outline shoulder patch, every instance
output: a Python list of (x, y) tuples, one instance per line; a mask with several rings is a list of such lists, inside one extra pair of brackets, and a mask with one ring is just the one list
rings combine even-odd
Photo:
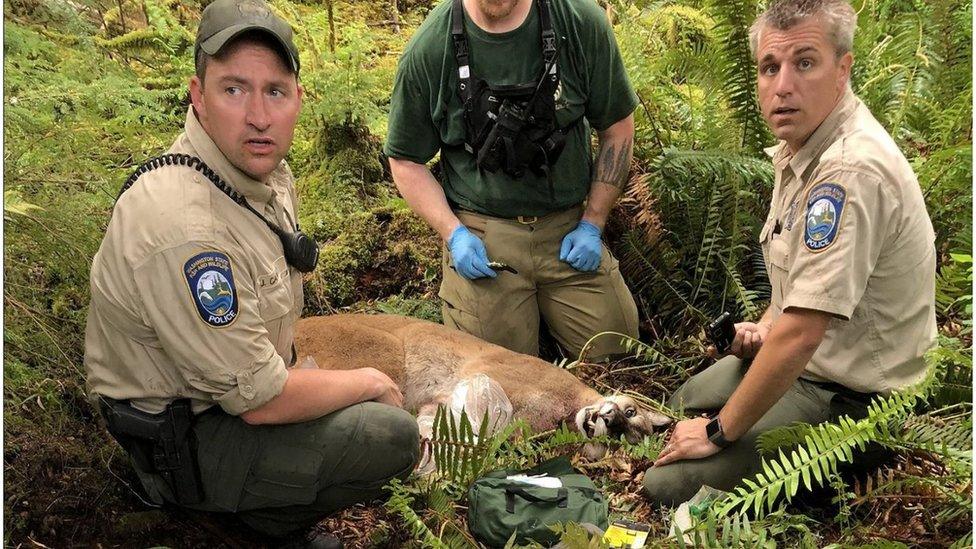
[(232, 324), (237, 317), (238, 303), (230, 259), (224, 254), (216, 251), (209, 251), (195, 255), (185, 262), (183, 270), (193, 301), (202, 320), (209, 325), (220, 328)]
[(839, 231), (841, 218), (846, 198), (846, 190), (841, 185), (834, 183), (821, 183), (811, 189), (807, 196), (806, 221), (804, 240), (806, 247), (813, 252), (819, 252), (828, 248), (835, 240)]

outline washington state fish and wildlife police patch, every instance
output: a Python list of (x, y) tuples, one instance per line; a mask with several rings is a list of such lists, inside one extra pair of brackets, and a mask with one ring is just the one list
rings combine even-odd
[(196, 309), (205, 323), (218, 328), (228, 326), (236, 319), (238, 312), (238, 302), (230, 260), (225, 254), (215, 251), (208, 251), (196, 255), (187, 260), (183, 269)]
[(811, 251), (816, 252), (822, 251), (829, 247), (835, 240), (839, 231), (841, 218), (846, 198), (846, 190), (841, 186), (834, 183), (822, 183), (813, 188), (808, 195), (806, 213), (806, 223), (804, 239), (806, 247)]

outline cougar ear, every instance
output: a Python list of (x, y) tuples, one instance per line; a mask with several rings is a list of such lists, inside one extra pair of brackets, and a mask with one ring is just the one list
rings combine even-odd
[(654, 410), (649, 409), (645, 411), (645, 418), (652, 427), (657, 428), (663, 427), (671, 424), (672, 420), (671, 418)]

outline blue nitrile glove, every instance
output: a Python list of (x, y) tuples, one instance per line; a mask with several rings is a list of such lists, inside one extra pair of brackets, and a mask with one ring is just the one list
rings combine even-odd
[(573, 231), (567, 234), (562, 241), (559, 259), (570, 264), (576, 270), (585, 272), (594, 271), (600, 266), (602, 251), (601, 230), (591, 223), (581, 220)]
[(459, 225), (452, 232), (447, 242), (451, 255), (454, 268), (459, 275), (469, 280), (486, 277), (495, 278), (498, 274), (489, 267), (486, 249), (481, 240), (463, 225)]

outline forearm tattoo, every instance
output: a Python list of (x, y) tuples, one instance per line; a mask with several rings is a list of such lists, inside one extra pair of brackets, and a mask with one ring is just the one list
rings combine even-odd
[(616, 144), (611, 142), (601, 146), (598, 153), (596, 171), (594, 181), (602, 183), (621, 189), (625, 187), (628, 179), (632, 154), (633, 142), (631, 138), (627, 138), (622, 143)]

